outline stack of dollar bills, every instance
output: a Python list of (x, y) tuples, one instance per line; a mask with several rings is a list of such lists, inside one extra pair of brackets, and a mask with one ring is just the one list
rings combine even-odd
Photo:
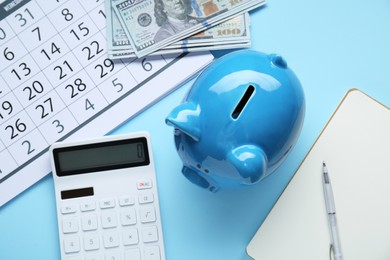
[(108, 52), (110, 58), (142, 57), (147, 55), (151, 55), (223, 49), (242, 48), (249, 47), (251, 43), (250, 36), (250, 20), (249, 11), (264, 4), (266, 0), (106, 0), (105, 4), (107, 20), (107, 30)]

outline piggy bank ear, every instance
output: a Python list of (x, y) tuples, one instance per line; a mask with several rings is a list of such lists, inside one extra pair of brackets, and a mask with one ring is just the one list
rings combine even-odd
[(189, 136), (196, 141), (200, 141), (200, 134), (199, 121), (200, 107), (195, 104), (191, 102), (187, 102), (181, 104), (175, 108), (173, 110), (168, 116), (165, 121), (167, 125), (173, 126)]
[(272, 64), (280, 68), (285, 69), (288, 67), (286, 60), (280, 55), (276, 54), (269, 54), (268, 56), (271, 61)]
[(235, 148), (231, 151), (227, 156), (228, 161), (236, 168), (243, 179), (243, 183), (247, 184), (251, 184), (255, 183), (261, 179), (265, 174), (267, 166), (267, 159), (265, 154), (262, 149), (256, 146), (252, 145), (246, 145)]

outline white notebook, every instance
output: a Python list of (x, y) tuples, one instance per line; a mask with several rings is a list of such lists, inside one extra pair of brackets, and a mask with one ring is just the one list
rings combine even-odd
[(322, 183), (322, 161), (326, 162), (333, 189), (341, 247), (345, 260), (390, 260), (390, 109), (358, 90), (354, 89), (348, 92), (323, 130), (263, 223), (247, 247), (247, 254), (256, 260), (328, 260), (330, 255), (330, 246), (331, 240), (326, 213)]

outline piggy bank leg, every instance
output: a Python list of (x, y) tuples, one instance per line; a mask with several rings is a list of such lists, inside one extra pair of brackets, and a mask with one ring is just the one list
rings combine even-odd
[(208, 189), (212, 192), (216, 192), (220, 189), (219, 188), (211, 185), (210, 184), (208, 181), (197, 172), (186, 166), (183, 166), (182, 171), (183, 175), (189, 180), (193, 183), (203, 188)]
[(264, 176), (266, 171), (267, 159), (265, 154), (262, 149), (257, 146), (251, 145), (246, 145), (235, 148), (231, 151), (227, 156), (228, 161), (237, 169), (239, 173), (242, 178), (242, 182), (245, 184), (252, 184), (257, 182)]

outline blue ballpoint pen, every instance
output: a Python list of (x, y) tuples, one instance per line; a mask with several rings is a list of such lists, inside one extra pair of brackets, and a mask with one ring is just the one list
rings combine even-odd
[(335, 206), (332, 188), (329, 177), (327, 168), (325, 162), (323, 162), (323, 186), (325, 202), (329, 225), (331, 235), (332, 243), (333, 256), (335, 260), (343, 260), (340, 241), (337, 227), (336, 214)]

